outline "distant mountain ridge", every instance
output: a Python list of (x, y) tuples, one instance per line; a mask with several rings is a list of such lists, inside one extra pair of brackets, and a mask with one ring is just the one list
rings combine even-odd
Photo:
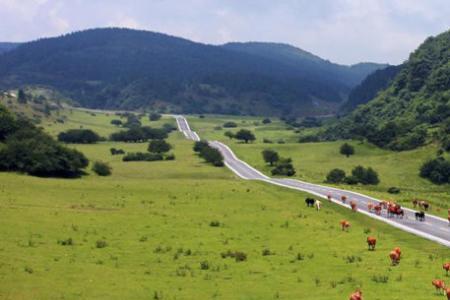
[(14, 49), (20, 45), (20, 43), (2, 42), (0, 42), (0, 54), (10, 51)]
[(288, 45), (259, 43), (257, 48), (246, 44), (229, 44), (221, 46), (207, 45), (159, 33), (126, 29), (108, 28), (88, 30), (22, 44), (0, 56), (0, 88), (13, 88), (36, 85), (55, 89), (86, 107), (122, 109), (150, 108), (173, 112), (278, 115), (309, 115), (333, 113), (346, 98), (351, 89), (373, 71), (384, 66), (375, 64), (348, 67), (333, 64), (305, 51)]

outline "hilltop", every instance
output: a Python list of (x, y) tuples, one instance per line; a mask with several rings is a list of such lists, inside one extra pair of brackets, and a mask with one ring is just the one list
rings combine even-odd
[[(385, 65), (367, 64), (352, 67), (336, 65), (297, 48), (261, 42), (258, 47), (235, 44), (219, 46), (207, 45), (155, 32), (111, 28), (89, 30), (22, 44), (0, 56), (0, 88), (8, 89), (24, 86), (42, 86), (56, 90), (85, 107), (127, 109), (150, 108), (168, 112), (279, 115), (286, 114), (301, 115), (322, 114), (336, 111), (339, 104), (345, 101), (350, 90), (370, 73)], [(290, 54), (285, 56), (286, 48)]]

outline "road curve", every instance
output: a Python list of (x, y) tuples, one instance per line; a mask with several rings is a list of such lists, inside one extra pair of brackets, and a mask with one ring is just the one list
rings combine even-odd
[[(357, 203), (357, 210), (361, 213), (389, 224), (403, 230), (436, 242), (445, 246), (450, 247), (450, 231), (449, 222), (442, 218), (430, 215), (426, 215), (426, 221), (422, 222), (416, 221), (415, 216), (416, 211), (407, 208), (403, 208), (405, 212), (404, 218), (388, 217), (384, 209), (380, 216), (368, 211), (368, 204), (371, 203), (377, 204), (380, 200), (355, 192), (314, 184), (292, 179), (282, 178), (270, 178), (238, 158), (227, 145), (217, 141), (210, 141), (210, 146), (219, 150), (223, 155), (225, 165), (238, 176), (243, 179), (250, 180), (260, 180), (272, 184), (292, 189), (303, 191), (328, 200), (328, 195), (331, 195), (331, 201), (339, 205), (349, 208), (349, 201), (353, 201)], [(180, 115), (175, 116), (179, 130), (184, 134), (186, 138), (195, 141), (201, 140), (196, 132), (192, 131), (186, 119)], [(341, 196), (346, 196), (348, 200), (346, 204), (342, 203)]]

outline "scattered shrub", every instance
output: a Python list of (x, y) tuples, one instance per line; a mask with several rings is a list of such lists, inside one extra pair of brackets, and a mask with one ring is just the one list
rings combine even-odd
[(222, 258), (228, 258), (226, 257), (234, 258), (236, 262), (241, 262), (247, 260), (247, 256), (244, 252), (236, 251), (233, 252), (229, 250), (226, 252), (224, 252), (221, 254)]
[(387, 191), (388, 193), (393, 194), (398, 194), (400, 193), (400, 189), (396, 187), (390, 187)]
[(96, 248), (103, 248), (107, 247), (107, 242), (104, 240), (97, 240), (96, 243)]
[(154, 153), (165, 153), (169, 151), (172, 147), (171, 145), (164, 140), (153, 140), (149, 143), (148, 150), (149, 152)]
[(143, 127), (134, 127), (129, 129), (114, 133), (110, 135), (110, 140), (114, 141), (123, 142), (134, 142), (136, 143), (141, 142), (145, 142), (152, 139), (164, 139), (168, 137), (168, 133), (167, 133), (166, 129), (160, 128), (153, 128), (145, 126)]
[(377, 172), (370, 167), (368, 168), (367, 169), (361, 166), (356, 166), (352, 171), (352, 176), (356, 179), (358, 183), (360, 183), (364, 185), (377, 185), (379, 182), (379, 180)]
[(271, 170), (271, 174), (274, 175), (288, 176), (292, 176), (296, 173), (295, 169), (292, 164), (292, 160), (290, 158), (284, 159), (279, 159), (274, 169)]
[(229, 137), (227, 138), (232, 139), (236, 136), (235, 135), (234, 133), (230, 131), (226, 131), (224, 134), (224, 136)]
[(69, 239), (62, 240), (58, 240), (58, 244), (62, 245), (63, 246), (73, 246), (74, 244), (74, 242), (72, 238), (67, 238)]
[(121, 149), (111, 148), (110, 149), (110, 153), (113, 155), (121, 155), (125, 154), (125, 151)]
[(137, 161), (158, 161), (163, 160), (163, 156), (161, 154), (157, 153), (151, 153), (133, 152), (129, 152), (131, 153), (127, 153), (122, 159), (124, 162)]
[(170, 161), (175, 160), (175, 158), (176, 158), (174, 154), (169, 154), (165, 156), (165, 160)]
[(111, 167), (106, 163), (99, 161), (97, 161), (93, 163), (92, 169), (97, 175), (102, 176), (107, 176), (111, 175)]
[(93, 131), (89, 129), (70, 129), (65, 132), (61, 132), (58, 136), (58, 140), (65, 143), (89, 144), (92, 144), (97, 142), (100, 141), (100, 136), (96, 133)]
[(202, 261), (200, 264), (200, 269), (203, 270), (207, 270), (209, 269), (209, 265), (208, 261)]
[(271, 144), (274, 142), (272, 140), (265, 138), (263, 138), (263, 143)]
[(206, 162), (213, 164), (215, 166), (220, 167), (224, 166), (223, 157), (219, 150), (216, 149), (209, 146), (208, 142), (204, 141), (199, 141), (194, 144), (194, 151), (200, 154), (198, 155), (203, 158)]
[(441, 184), (450, 183), (450, 162), (446, 160), (446, 159), (442, 157), (437, 158), (426, 162), (421, 166), (420, 172), (420, 176), (428, 179), (432, 182), (436, 184)]
[(346, 175), (345, 171), (336, 168), (336, 169), (331, 170), (327, 175), (326, 178), (326, 182), (329, 183), (341, 183), (345, 181)]
[(225, 122), (222, 126), (222, 127), (227, 128), (236, 128), (238, 126), (237, 123), (236, 123), (232, 121), (227, 121), (229, 122)]
[(306, 136), (301, 136), (298, 141), (300, 142), (298, 143), (308, 143), (319, 142), (320, 140), (318, 136), (314, 135), (304, 135)]
[(117, 119), (112, 119), (110, 123), (113, 125), (117, 126), (121, 126), (123, 124), (121, 120)]
[(262, 123), (265, 124), (270, 124), (272, 121), (268, 118), (266, 118), (262, 120)]
[(211, 221), (210, 223), (210, 227), (219, 227), (220, 226), (220, 222), (218, 221)]

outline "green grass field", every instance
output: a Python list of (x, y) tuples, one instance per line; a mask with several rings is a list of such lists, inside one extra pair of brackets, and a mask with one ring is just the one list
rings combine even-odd
[[(168, 140), (174, 145), (175, 161), (122, 163), (119, 156), (111, 156), (108, 149), (112, 146), (129, 151), (146, 150), (146, 144), (101, 143), (96, 145), (74, 145), (92, 160), (107, 161), (114, 169), (111, 177), (99, 177), (89, 171), (87, 176), (75, 180), (38, 178), (12, 173), (0, 173), (0, 299), (320, 299), (333, 300), (346, 299), (354, 289), (361, 286), (366, 299), (441, 299), (430, 285), (433, 278), (446, 278), (441, 265), (450, 258), (450, 251), (436, 244), (403, 232), (340, 207), (326, 203), (320, 212), (305, 208), (304, 201), (306, 194), (257, 182), (239, 180), (226, 168), (216, 168), (202, 162), (192, 151), (192, 143), (175, 131)], [(109, 124), (111, 116), (74, 111), (65, 113), (69, 119), (65, 124), (55, 123), (44, 128), (53, 134), (68, 128), (91, 128), (106, 136), (117, 129)], [(395, 246), (402, 247), (403, 257), (399, 266), (391, 268), (388, 253)], [(220, 255), (225, 251), (242, 251), (248, 256), (242, 263)], [(379, 240), (377, 250), (369, 253), (365, 241), (367, 235), (375, 235)], [(349, 232), (341, 232), (338, 222), (346, 218), (353, 224)], [(62, 245), (60, 241), (72, 239), (74, 245)], [(106, 247), (98, 248), (97, 241), (106, 241)], [(219, 222), (219, 227), (210, 226), (212, 222)], [(233, 145), (238, 152), (242, 145)], [(261, 255), (267, 249), (271, 255)], [(172, 120), (162, 119), (161, 124)], [(239, 155), (247, 153), (246, 147)]]
[[(261, 118), (254, 118), (250, 121), (244, 117), (245, 123), (238, 118), (210, 117), (205, 118), (190, 117), (189, 121), (200, 136), (210, 140), (220, 140), (228, 144), (240, 158), (269, 175), (271, 168), (263, 162), (261, 152), (265, 149), (275, 149), (282, 157), (291, 157), (297, 172), (295, 178), (316, 183), (323, 183), (328, 172), (334, 168), (341, 168), (349, 174), (356, 165), (372, 166), (379, 174), (381, 183), (376, 186), (357, 186), (341, 185), (340, 187), (357, 191), (382, 199), (394, 200), (406, 206), (411, 206), (412, 199), (417, 198), (430, 201), (433, 207), (432, 213), (447, 217), (447, 209), (450, 203), (450, 187), (446, 185), (435, 185), (418, 175), (420, 167), (424, 161), (434, 157), (437, 150), (437, 146), (431, 145), (415, 150), (400, 152), (387, 151), (366, 143), (349, 141), (355, 148), (355, 155), (348, 158), (339, 153), (339, 149), (343, 141), (314, 143), (297, 143), (299, 135), (292, 130), (287, 130), (285, 125), (278, 120), (268, 125), (261, 125)], [(242, 128), (251, 129), (255, 134), (257, 139), (254, 143), (246, 144), (230, 139), (224, 136), (226, 129), (218, 130), (214, 128), (222, 124), (227, 120), (233, 120), (241, 126), (231, 131), (236, 131)], [(388, 188), (393, 186), (401, 188), (401, 193), (397, 195), (387, 193)], [(272, 144), (266, 144), (261, 141), (267, 137), (275, 142)], [(275, 143), (279, 139), (285, 140), (284, 144)], [(255, 126), (254, 123), (259, 121), (259, 125)]]

